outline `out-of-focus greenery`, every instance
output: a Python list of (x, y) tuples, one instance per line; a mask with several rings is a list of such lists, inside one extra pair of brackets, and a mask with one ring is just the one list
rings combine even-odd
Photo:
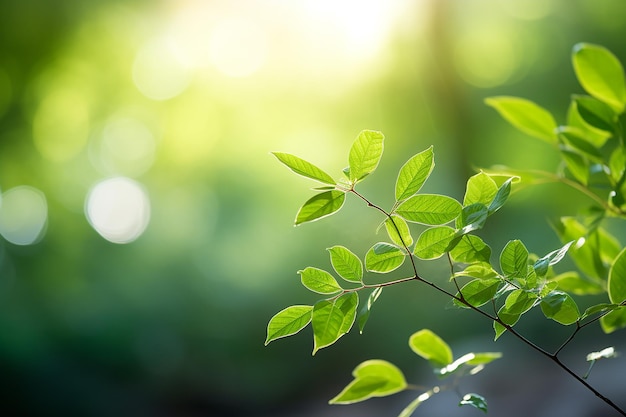
[[(433, 144), (439, 165), (428, 185), (460, 195), (473, 167), (500, 163), (521, 167), (552, 167), (556, 159), (544, 144), (527, 141), (522, 152), (513, 154), (506, 149), (522, 138), (482, 103), (484, 97), (502, 94), (528, 97), (557, 113), (578, 87), (568, 59), (572, 45), (583, 40), (604, 45), (625, 60), (626, 4), (620, 0), (400, 0), (388, 2), (330, 1), (63, 1), (25, 0), (0, 3), (0, 234), (0, 363), (6, 388), (0, 410), (17, 415), (287, 415), (313, 401), (322, 405), (346, 382), (328, 375), (347, 375), (356, 363), (374, 356), (411, 360), (405, 339), (421, 327), (431, 327), (453, 344), (473, 326), (451, 312), (432, 317), (428, 298), (403, 290), (376, 305), (377, 315), (364, 335), (350, 334), (332, 351), (309, 358), (310, 338), (305, 336), (263, 347), (267, 319), (290, 301), (310, 297), (298, 284), (297, 270), (312, 262), (327, 265), (327, 253), (317, 249), (341, 244), (363, 252), (372, 244), (370, 230), (344, 230), (342, 219), (376, 222), (373, 214), (354, 205), (326, 223), (291, 227), (298, 207), (310, 194), (300, 191), (301, 180), (287, 174), (268, 152), (278, 150), (303, 155), (324, 169), (339, 165), (355, 135), (364, 128), (384, 131), (390, 145), (384, 162), (364, 190), (391, 204), (394, 190), (384, 188), (406, 157)], [(564, 189), (546, 187), (544, 205), (539, 214), (520, 193), (492, 223), (502, 243), (512, 238), (522, 238), (534, 252), (541, 253), (558, 245), (556, 235), (526, 225), (560, 212), (574, 197)], [(96, 200), (94, 186), (115, 177), (124, 185)], [(392, 330), (386, 326), (385, 317), (405, 320)], [(337, 380), (321, 391), (319, 380)]]

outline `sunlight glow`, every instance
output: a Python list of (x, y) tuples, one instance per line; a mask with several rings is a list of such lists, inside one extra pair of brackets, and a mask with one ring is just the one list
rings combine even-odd
[(42, 192), (32, 187), (26, 186), (20, 186), (7, 190), (2, 196), (2, 204), (0, 207), (0, 234), (8, 241), (17, 245), (30, 245), (36, 243), (43, 237), (47, 223), (48, 211), (46, 199)]
[(251, 75), (259, 70), (265, 61), (267, 52), (266, 40), (264, 31), (252, 21), (244, 19), (224, 19), (213, 29), (209, 48), (210, 60), (217, 69), (224, 74), (231, 77), (245, 77)]
[(129, 243), (135, 240), (145, 231), (150, 219), (150, 203), (146, 192), (140, 184), (130, 179), (122, 177), (118, 177), (105, 180), (95, 185), (88, 194), (85, 210), (87, 218), (94, 229), (103, 237), (113, 243)]
[(132, 73), (135, 84), (139, 91), (147, 97), (156, 100), (166, 100), (174, 97), (182, 93), (188, 86), (191, 79), (191, 75), (188, 68), (182, 63), (181, 63), (176, 51), (175, 46), (170, 38), (165, 37), (153, 40), (145, 45), (138, 53), (135, 58), (132, 69)]

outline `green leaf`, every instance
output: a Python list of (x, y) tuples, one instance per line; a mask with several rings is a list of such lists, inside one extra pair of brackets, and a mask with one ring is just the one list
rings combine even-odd
[(574, 178), (581, 184), (587, 186), (589, 182), (589, 163), (587, 159), (579, 154), (570, 150), (566, 149), (560, 149), (561, 155), (569, 171)]
[[(493, 299), (498, 289), (502, 282), (498, 279), (474, 279), (461, 288), (461, 294), (463, 294), (463, 299), (469, 304), (475, 307), (479, 307), (487, 303)], [(469, 308), (468, 306), (454, 299), (454, 304), (463, 308)]]
[(465, 234), (481, 229), (486, 222), (489, 212), (487, 206), (482, 203), (474, 203), (462, 208), (461, 216), (457, 220), (457, 227), (461, 229), (460, 233)]
[(279, 338), (290, 336), (297, 333), (308, 325), (311, 321), (311, 313), (314, 306), (304, 305), (295, 305), (286, 308), (274, 315), (270, 320), (267, 327), (267, 337), (265, 343), (266, 347), (271, 342)]
[(498, 111), (502, 117), (519, 130), (531, 136), (547, 141), (548, 143), (555, 144), (557, 140), (554, 132), (557, 126), (556, 122), (550, 112), (531, 101), (520, 98), (504, 96), (492, 97), (485, 100), (486, 104), (492, 107)]
[(403, 202), (394, 211), (408, 221), (429, 225), (439, 225), (447, 223), (453, 220), (461, 214), (462, 208), (461, 204), (453, 198), (444, 195), (424, 194), (420, 194), (411, 197)]
[(500, 256), (500, 266), (503, 273), (507, 276), (517, 278), (525, 278), (527, 273), (528, 255), (528, 251), (524, 245), (520, 240), (512, 240), (507, 243)]
[(369, 360), (362, 363), (355, 368), (353, 372), (354, 380), (349, 384), (335, 397), (328, 402), (331, 404), (350, 404), (366, 400), (373, 397), (379, 397), (388, 396), (402, 391), (408, 387), (404, 376), (401, 370), (394, 365), (384, 360)]
[(345, 192), (334, 190), (320, 193), (314, 196), (303, 205), (298, 212), (296, 217), (295, 224), (298, 225), (303, 223), (317, 220), (330, 215), (338, 211), (343, 205), (345, 201)]
[(383, 242), (380, 242), (373, 245), (367, 253), (365, 259), (365, 264), (368, 271), (379, 273), (386, 273), (395, 270), (403, 264), (405, 257), (403, 250), (391, 244)]
[(507, 329), (507, 328), (498, 322), (494, 320), (493, 325), (493, 326), (495, 333), (494, 341), (496, 341)]
[(322, 170), (314, 165), (294, 155), (278, 152), (272, 152), (273, 155), (281, 162), (297, 174), (301, 175), (326, 184), (336, 185), (335, 181), (332, 177)]
[(480, 237), (473, 235), (464, 235), (450, 252), (452, 259), (457, 262), (466, 263), (482, 262), (489, 263), (491, 255), (491, 249)]
[(487, 413), (487, 403), (485, 398), (477, 394), (473, 393), (465, 394), (458, 406), (463, 406), (468, 405), (478, 409), (486, 413)]
[(600, 314), (618, 309), (621, 307), (617, 304), (601, 303), (590, 307), (586, 309), (584, 313), (581, 315), (580, 320), (582, 320), (586, 318), (596, 314)]
[(434, 167), (434, 157), (433, 148), (432, 146), (424, 151), (415, 155), (406, 162), (401, 168), (396, 182), (395, 193), (396, 201), (401, 201), (413, 195), (419, 191), (431, 173)]
[(569, 325), (578, 321), (580, 314), (577, 306), (574, 300), (567, 293), (560, 291), (553, 291), (541, 299), (540, 306), (542, 311), (546, 317), (564, 325)]
[[(477, 362), (474, 364), (479, 365), (487, 363), (501, 357), (501, 354), (497, 353), (484, 353), (480, 355), (484, 355), (478, 360), (476, 354), (472, 353), (468, 353), (457, 359), (453, 362), (442, 368), (437, 370), (436, 373), (441, 377), (446, 377), (454, 373), (458, 370), (465, 365), (472, 365), (472, 362)], [(489, 354), (492, 357), (488, 357)]]
[(615, 259), (609, 271), (608, 284), (608, 292), (609, 298), (612, 303), (619, 304), (626, 300), (626, 247), (618, 255)]
[[(511, 292), (507, 297), (504, 305), (498, 310), (498, 316), (503, 323), (512, 326), (517, 323), (522, 315), (533, 307), (537, 298), (536, 294), (520, 289), (518, 289)], [(496, 331), (496, 339), (507, 329), (498, 323), (494, 323), (494, 327)]]
[(567, 252), (571, 246), (575, 241), (570, 241), (560, 248), (556, 250), (551, 252), (538, 260), (534, 263), (533, 267), (538, 276), (542, 277), (546, 275), (548, 271), (549, 266), (556, 264), (562, 260)]
[(331, 345), (351, 329), (356, 317), (356, 311), (358, 304), (358, 296), (354, 291), (343, 295), (333, 300), (322, 300), (316, 303), (312, 311), (312, 324), (314, 336), (314, 343), (313, 356), (320, 349)]
[(460, 277), (464, 276), (481, 279), (487, 279), (498, 278), (497, 272), (492, 268), (490, 264), (482, 263), (475, 264), (469, 265), (463, 270), (455, 273), (453, 277)]
[(510, 194), (511, 190), (511, 185), (515, 177), (510, 177), (500, 186), (494, 198), (491, 202), (488, 207), (489, 215), (491, 215), (502, 207), (508, 198)]
[(626, 102), (626, 84), (624, 78), (624, 72), (620, 61), (607, 49), (601, 46), (584, 43), (580, 43), (574, 46), (572, 59), (575, 72), (580, 83), (589, 94), (606, 103), (619, 113), (623, 112)]
[(590, 140), (585, 132), (578, 128), (567, 126), (562, 126), (558, 128), (559, 137), (569, 146), (569, 151), (574, 151), (581, 156), (589, 158), (596, 162), (602, 162), (602, 154), (598, 147), (593, 143)]
[(600, 318), (600, 322), (602, 330), (606, 333), (611, 333), (619, 329), (626, 327), (626, 308), (620, 307)]
[(360, 259), (356, 255), (346, 248), (342, 246), (334, 246), (327, 249), (330, 254), (331, 263), (334, 269), (340, 277), (347, 281), (359, 283), (362, 282), (363, 276), (363, 267)]
[(373, 304), (375, 303), (382, 292), (383, 287), (376, 287), (370, 294), (368, 298), (366, 303), (361, 310), (358, 322), (360, 333), (363, 333), (364, 328), (369, 318)]
[(365, 130), (358, 135), (351, 148), (349, 155), (349, 178), (351, 182), (356, 183), (374, 171), (377, 167), (382, 156), (384, 136), (381, 132)]
[(474, 366), (487, 364), (493, 361), (502, 357), (502, 352), (481, 352), (479, 353), (472, 353), (473, 358), (467, 361), (466, 364)]
[(301, 281), (304, 286), (311, 291), (321, 294), (330, 295), (339, 293), (343, 290), (336, 280), (331, 274), (324, 270), (312, 267), (308, 267), (298, 272), (301, 276)]
[(466, 206), (477, 203), (481, 203), (484, 205), (488, 205), (492, 202), (498, 191), (498, 188), (494, 180), (484, 172), (479, 173), (474, 175), (467, 180), (466, 191), (464, 197), (463, 205)]
[(558, 288), (563, 291), (577, 295), (591, 295), (603, 293), (605, 291), (603, 287), (599, 282), (591, 281), (583, 278), (576, 271), (570, 271), (558, 275), (551, 280), (558, 284)]
[(611, 132), (604, 131), (596, 128), (586, 122), (580, 114), (578, 107), (575, 101), (571, 101), (567, 115), (567, 125), (581, 131), (584, 138), (595, 147), (598, 148), (602, 147), (611, 136)]
[(420, 234), (414, 248), (414, 254), (421, 259), (427, 260), (439, 258), (445, 253), (446, 253), (451, 242), (455, 237), (455, 230), (447, 226), (440, 226), (427, 229)]
[(592, 97), (581, 95), (574, 95), (573, 98), (576, 104), (578, 112), (585, 122), (595, 128), (609, 132), (614, 132), (617, 127), (617, 115), (612, 108), (602, 101)]
[(388, 235), (393, 242), (400, 246), (404, 246), (408, 247), (413, 244), (413, 239), (410, 232), (409, 226), (403, 218), (396, 215), (392, 215), (391, 218), (387, 218), (385, 221), (385, 225)]
[(453, 361), (452, 351), (447, 343), (446, 343), (437, 335), (429, 329), (423, 329), (410, 336), (409, 343), (410, 348), (417, 354), (428, 361), (434, 366), (438, 368), (444, 367)]

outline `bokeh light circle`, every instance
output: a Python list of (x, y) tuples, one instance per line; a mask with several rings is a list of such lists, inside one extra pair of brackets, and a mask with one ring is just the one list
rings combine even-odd
[(144, 232), (149, 223), (150, 217), (150, 203), (146, 190), (138, 183), (128, 178), (122, 177), (116, 177), (99, 182), (91, 189), (87, 197), (85, 208), (87, 219), (94, 229), (103, 237), (110, 242), (122, 244), (134, 241)]
[(0, 234), (8, 241), (17, 245), (30, 245), (38, 242), (43, 237), (47, 223), (48, 213), (47, 201), (44, 194), (37, 189), (29, 186), (20, 186), (7, 190), (2, 196), (2, 203), (0, 207)]

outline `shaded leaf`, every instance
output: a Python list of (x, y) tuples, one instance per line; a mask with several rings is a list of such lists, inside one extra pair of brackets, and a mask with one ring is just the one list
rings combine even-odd
[(374, 304), (382, 292), (383, 287), (376, 287), (370, 294), (368, 298), (366, 303), (361, 310), (358, 322), (360, 333), (363, 333), (364, 328), (369, 318), (373, 304)]
[(601, 317), (600, 322), (602, 330), (606, 333), (611, 333), (622, 328), (626, 327), (626, 308), (620, 307)]
[(569, 325), (578, 321), (580, 314), (577, 306), (574, 300), (567, 293), (560, 291), (553, 291), (541, 299), (540, 306), (542, 311), (546, 317), (564, 325)]
[(624, 72), (620, 61), (607, 49), (601, 46), (585, 43), (579, 43), (573, 47), (573, 66), (577, 77), (580, 83), (587, 92), (594, 97), (605, 102), (613, 108), (618, 114), (622, 112), (626, 103), (626, 84), (624, 78)]
[(461, 214), (462, 208), (461, 204), (453, 198), (444, 195), (426, 194), (420, 194), (411, 197), (403, 202), (396, 208), (395, 213), (401, 216), (408, 221), (429, 225), (439, 225), (447, 223), (453, 220)]
[(335, 185), (336, 183), (332, 177), (316, 166), (294, 155), (278, 152), (271, 152), (275, 157), (294, 172), (298, 174), (315, 180), (326, 184)]
[(554, 132), (557, 126), (556, 122), (550, 112), (531, 101), (520, 98), (504, 96), (492, 97), (485, 100), (486, 104), (492, 107), (498, 111), (502, 117), (519, 130), (529, 135), (543, 140), (553, 144), (556, 144), (556, 136)]
[(574, 241), (570, 241), (560, 248), (556, 250), (551, 252), (543, 257), (539, 259), (534, 263), (533, 267), (538, 276), (542, 277), (546, 275), (548, 271), (549, 266), (555, 265), (562, 260)]
[(487, 413), (487, 403), (485, 398), (477, 394), (471, 393), (463, 396), (462, 400), (460, 401), (459, 406), (463, 406), (468, 405), (478, 409), (486, 413)]
[(581, 95), (574, 95), (572, 99), (576, 102), (577, 109), (580, 115), (586, 123), (598, 129), (613, 133), (617, 127), (617, 115), (613, 109), (604, 102), (592, 97)]
[(380, 242), (373, 245), (367, 253), (365, 259), (365, 264), (368, 271), (380, 273), (386, 273), (395, 270), (403, 264), (405, 257), (403, 250), (391, 244), (383, 242)]
[(355, 368), (353, 372), (354, 380), (349, 384), (335, 397), (328, 402), (331, 404), (350, 404), (366, 400), (373, 397), (379, 397), (388, 396), (397, 393), (406, 389), (407, 385), (405, 378), (401, 370), (394, 365), (386, 361), (380, 360), (369, 360), (362, 363)]
[(314, 196), (306, 202), (300, 209), (297, 214), (295, 222), (296, 225), (320, 219), (336, 212), (342, 207), (345, 201), (345, 192), (334, 190), (320, 193)]
[(586, 318), (596, 314), (600, 314), (618, 309), (620, 306), (616, 304), (601, 303), (587, 308), (580, 318), (582, 320)]
[(381, 132), (368, 130), (362, 130), (354, 142), (349, 153), (349, 178), (353, 183), (359, 181), (374, 171), (377, 167), (382, 156), (384, 136)]
[(510, 177), (500, 186), (494, 198), (491, 202), (488, 207), (489, 215), (491, 215), (502, 207), (508, 198), (510, 194), (511, 190), (511, 185), (515, 177)]
[(575, 179), (580, 183), (584, 185), (588, 185), (589, 179), (589, 163), (587, 159), (579, 154), (568, 149), (561, 149), (560, 152), (568, 170)]
[(265, 342), (267, 346), (270, 342), (279, 338), (286, 337), (297, 333), (308, 325), (311, 321), (311, 313), (314, 306), (304, 305), (295, 305), (286, 308), (274, 315), (270, 320), (267, 327), (267, 336)]
[(314, 336), (314, 343), (313, 356), (320, 349), (331, 345), (351, 329), (356, 317), (356, 309), (358, 305), (358, 296), (354, 291), (343, 295), (333, 300), (321, 300), (314, 305), (312, 312), (312, 324)]
[(298, 272), (301, 276), (301, 282), (306, 288), (316, 293), (329, 295), (338, 293), (343, 290), (336, 280), (331, 274), (324, 270), (312, 267), (308, 267)]
[(423, 358), (427, 360), (434, 366), (438, 368), (444, 367), (453, 361), (452, 351), (447, 343), (445, 343), (442, 339), (429, 329), (423, 329), (410, 336), (409, 345), (414, 352)]
[(461, 229), (459, 233), (466, 234), (482, 228), (486, 222), (489, 212), (487, 206), (482, 203), (474, 203), (467, 206), (463, 207), (461, 215), (457, 220), (457, 227)]
[(419, 191), (424, 183), (430, 175), (434, 167), (434, 159), (433, 148), (432, 146), (424, 151), (415, 155), (406, 162), (401, 168), (396, 182), (395, 193), (395, 197), (397, 201), (401, 201), (413, 195)]
[(421, 259), (435, 259), (440, 257), (445, 253), (446, 253), (451, 242), (455, 237), (455, 230), (447, 226), (440, 226), (427, 229), (420, 234), (414, 248), (414, 254)]
[(330, 254), (331, 263), (334, 269), (340, 277), (349, 282), (362, 282), (363, 276), (363, 267), (360, 259), (356, 255), (346, 248), (342, 246), (334, 246), (327, 249)]
[(576, 271), (570, 271), (556, 276), (551, 280), (558, 284), (558, 288), (563, 291), (577, 295), (591, 295), (603, 293), (605, 291), (602, 285), (598, 282), (593, 282), (583, 278)]

